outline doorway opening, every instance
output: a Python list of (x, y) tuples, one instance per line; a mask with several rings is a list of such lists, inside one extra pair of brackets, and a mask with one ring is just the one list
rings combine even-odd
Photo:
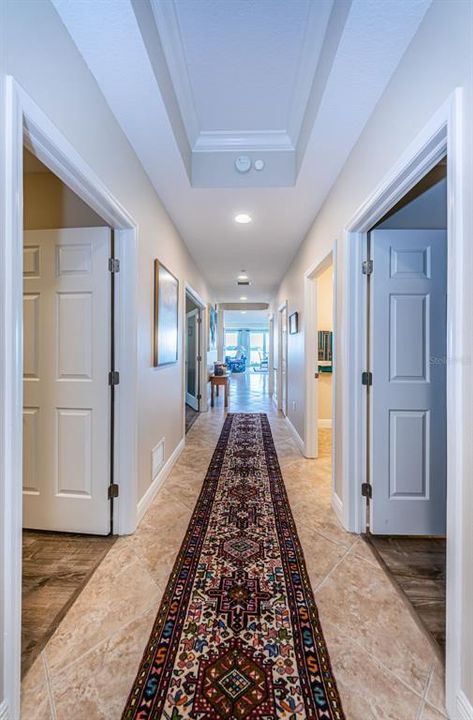
[(446, 635), (446, 539), (447, 513), (447, 414), (446, 383), (448, 242), (447, 237), (447, 162), (445, 156), (368, 232), (366, 254), (367, 369), (366, 385), (367, 463), (365, 493), (367, 500), (367, 536), (390, 574), (410, 601), (420, 619), (444, 658)]
[(228, 406), (231, 411), (252, 411), (256, 412), (266, 410), (269, 397), (269, 319), (267, 306), (262, 304), (258, 309), (251, 308), (251, 303), (236, 304), (231, 304), (231, 309), (223, 307), (223, 358), (228, 378)]
[(185, 299), (185, 339), (184, 343), (185, 353), (185, 430), (186, 434), (197, 419), (201, 408), (202, 397), (201, 380), (202, 373), (201, 368), (203, 353), (201, 328), (202, 322), (202, 309), (188, 289), (186, 290)]
[(277, 370), (278, 386), (277, 390), (278, 408), (286, 418), (287, 416), (288, 366), (288, 307), (286, 301), (279, 306), (278, 311), (278, 351)]
[(316, 383), (317, 387), (315, 395), (317, 422), (317, 449), (316, 454), (317, 458), (331, 458), (333, 442), (333, 378), (334, 363), (333, 342), (333, 330), (334, 326), (333, 317), (333, 264), (331, 263), (315, 277), (317, 299), (316, 300), (317, 358)]
[(74, 193), (32, 153), (25, 148), (23, 157), (23, 539), (22, 588), (22, 675), (26, 673), (114, 541), (113, 528), (114, 444), (115, 405), (113, 396), (115, 299), (115, 289), (109, 259), (114, 257), (113, 231), (104, 220)]

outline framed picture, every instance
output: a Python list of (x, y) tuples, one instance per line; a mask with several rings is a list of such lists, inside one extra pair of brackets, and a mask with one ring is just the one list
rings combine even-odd
[(298, 333), (299, 330), (298, 325), (298, 312), (296, 311), (289, 316), (289, 332), (290, 334), (294, 334)]
[(208, 326), (209, 330), (208, 345), (208, 351), (216, 350), (217, 346), (217, 305), (208, 304)]
[(153, 363), (155, 367), (169, 364), (176, 363), (178, 358), (178, 308), (179, 280), (155, 258), (154, 265), (154, 332)]

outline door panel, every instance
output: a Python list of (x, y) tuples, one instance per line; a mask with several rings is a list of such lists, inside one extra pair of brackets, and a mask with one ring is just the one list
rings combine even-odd
[(110, 353), (110, 280), (107, 266), (110, 249), (110, 231), (106, 228), (29, 231), (24, 233), (24, 430), (23, 440), (24, 528), (104, 534), (109, 532), (109, 503), (108, 499), (110, 432), (108, 372)]
[(372, 300), (373, 311), (372, 334), (372, 476), (371, 531), (380, 534), (444, 535), (446, 519), (446, 310), (447, 234), (440, 230), (376, 230), (371, 235), (373, 251)]
[(199, 323), (200, 311), (197, 309), (186, 314), (186, 403), (194, 409), (199, 411), (199, 362), (198, 358), (200, 354)]

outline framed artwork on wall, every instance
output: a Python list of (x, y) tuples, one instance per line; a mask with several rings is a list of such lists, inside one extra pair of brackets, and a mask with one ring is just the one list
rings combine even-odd
[(216, 350), (217, 346), (217, 305), (208, 304), (208, 326), (209, 330), (208, 341), (208, 351)]
[(290, 334), (294, 334), (298, 333), (299, 330), (298, 325), (298, 312), (296, 311), (289, 316), (289, 332)]
[(179, 280), (156, 258), (154, 264), (154, 330), (153, 353), (153, 365), (156, 367), (169, 364), (176, 363), (178, 358), (178, 310)]

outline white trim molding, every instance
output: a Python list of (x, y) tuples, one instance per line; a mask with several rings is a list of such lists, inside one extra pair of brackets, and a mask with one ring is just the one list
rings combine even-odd
[(185, 439), (183, 437), (154, 479), (142, 497), (138, 502), (137, 515), (138, 524), (140, 523), (147, 510), (148, 510), (160, 488), (169, 475), (185, 447)]
[(288, 426), (296, 442), (298, 447), (302, 454), (303, 456), (304, 452), (304, 443), (301, 437), (295, 427), (291, 421), (288, 416), (285, 416), (285, 419)]
[(2, 233), (7, 239), (4, 261), (0, 266), (0, 301), (4, 336), (1, 351), (1, 378), (2, 414), (0, 447), (4, 448), (2, 470), (4, 485), (3, 519), (0, 523), (4, 533), (2, 547), (3, 584), (2, 625), (4, 629), (0, 662), (3, 674), (4, 695), (12, 720), (20, 717), (21, 560), (22, 500), (22, 400), (23, 270), (22, 266), (23, 248), (23, 148), (24, 144), (75, 193), (94, 210), (116, 231), (117, 249), (122, 269), (117, 279), (116, 329), (117, 361), (122, 380), (116, 395), (115, 478), (120, 487), (120, 495), (114, 506), (115, 530), (120, 534), (132, 533), (136, 527), (137, 497), (137, 297), (137, 224), (58, 129), (12, 77), (6, 77), (5, 125), (7, 135), (0, 140), (5, 144), (6, 154), (3, 181), (5, 188), (5, 222)]
[(471, 704), (463, 691), (460, 691), (457, 697), (457, 712), (458, 720), (473, 720), (473, 705)]
[(0, 720), (10, 720), (10, 718), (8, 706), (6, 702), (2, 702), (0, 705)]
[(342, 501), (334, 490), (331, 497), (331, 504), (335, 514), (337, 518), (342, 525), (344, 524), (343, 509), (343, 505)]
[(348, 441), (344, 446), (343, 483), (344, 525), (351, 532), (363, 532), (365, 528), (366, 507), (360, 492), (366, 469), (366, 402), (360, 378), (365, 366), (366, 339), (368, 330), (366, 326), (366, 287), (361, 270), (361, 263), (366, 257), (366, 237), (371, 228), (447, 154), (448, 232), (447, 382), (447, 443), (449, 449), (447, 467), (447, 632), (446, 667), (447, 709), (453, 718), (457, 713), (457, 698), (461, 690), (461, 651), (465, 636), (461, 633), (462, 611), (462, 567), (463, 541), (462, 514), (464, 435), (462, 417), (466, 378), (465, 369), (456, 359), (464, 356), (465, 341), (464, 324), (465, 311), (463, 273), (465, 261), (463, 165), (462, 90), (458, 88), (435, 114), (375, 190), (352, 217), (345, 230), (347, 300), (345, 304), (342, 332), (346, 342), (342, 362), (344, 369), (343, 412), (341, 432)]

